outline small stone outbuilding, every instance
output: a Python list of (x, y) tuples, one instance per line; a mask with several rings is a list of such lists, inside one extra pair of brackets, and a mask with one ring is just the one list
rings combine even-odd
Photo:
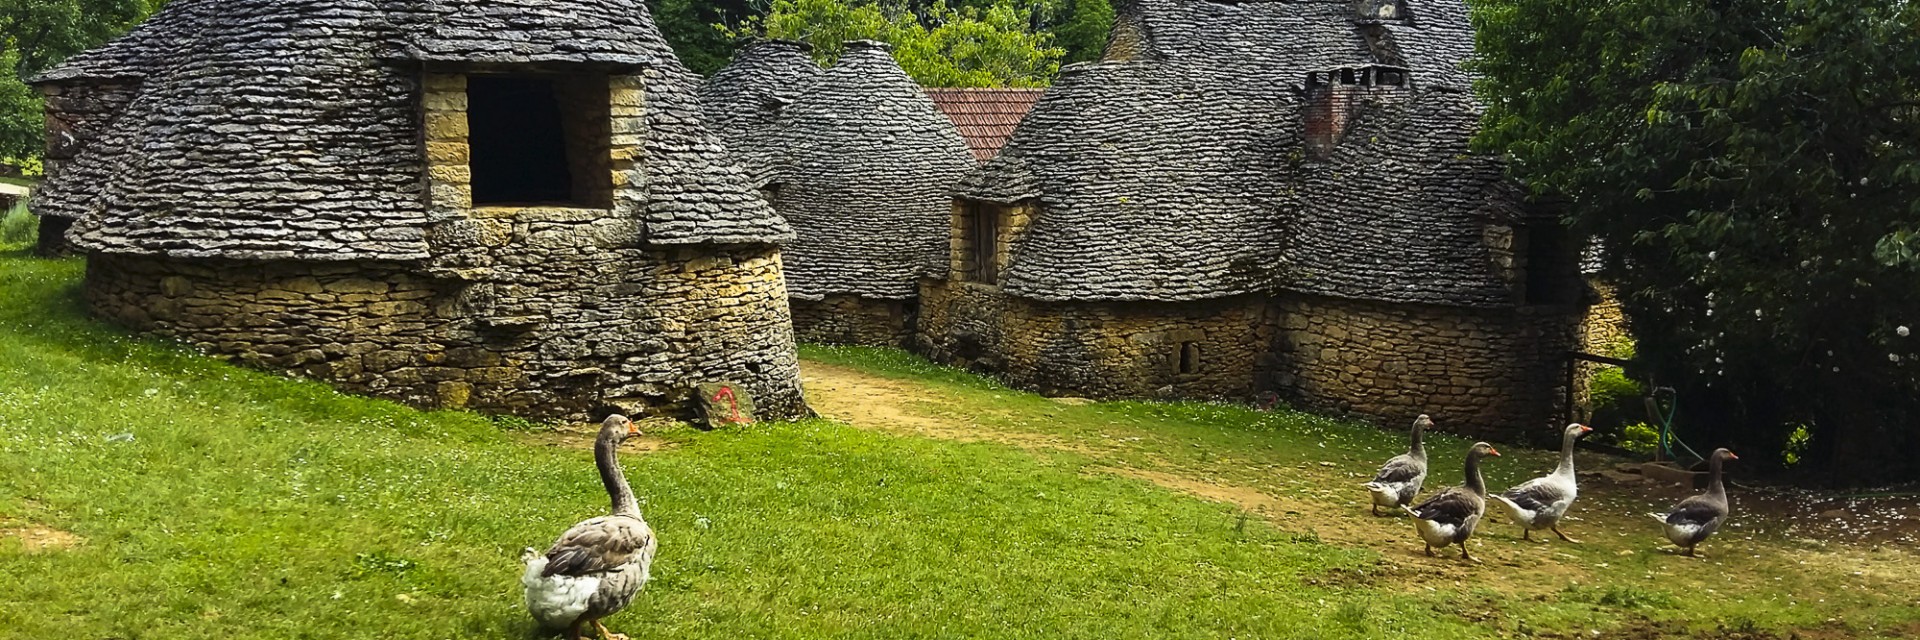
[(608, 404), (634, 412), (685, 414), (700, 383), (731, 382), (750, 392), (763, 416), (788, 417), (804, 413), (779, 248), (793, 232), (761, 199), (706, 126), (693, 89), (698, 78), (679, 65), (639, 0), (175, 0), (130, 35), (77, 57), (35, 81), (49, 102), (54, 167), (31, 207), (43, 217), (70, 221), (64, 238), (89, 255), (84, 296), (96, 315), (258, 366), (331, 381), (343, 389), (429, 406), (470, 408), (538, 417), (572, 417)]
[(947, 258), (951, 189), (975, 164), (966, 141), (923, 91), (894, 61), (886, 44), (854, 41), (833, 67), (813, 73), (804, 50), (787, 42), (753, 44), (710, 80), (703, 91), (711, 114), (734, 129), (724, 136), (748, 161), (766, 199), (794, 226), (797, 236), (785, 253), (796, 335), (801, 341), (850, 344), (903, 345), (908, 342), (917, 313), (918, 280), (943, 273)]
[(1017, 129), (1005, 149), (962, 182), (953, 212), (949, 273), (925, 286), (916, 347), (939, 360), (994, 373), (1018, 385), (1058, 395), (1286, 400), (1299, 406), (1346, 412), (1398, 424), (1422, 412), (1456, 432), (1503, 438), (1548, 424), (1558, 413), (1567, 354), (1576, 347), (1590, 294), (1576, 267), (1580, 248), (1550, 213), (1530, 205), (1496, 160), (1468, 148), (1481, 112), (1460, 65), (1472, 51), (1473, 33), (1461, 0), (1392, 0), (1361, 2), (1135, 0), (1123, 3), (1104, 59), (1067, 68)]

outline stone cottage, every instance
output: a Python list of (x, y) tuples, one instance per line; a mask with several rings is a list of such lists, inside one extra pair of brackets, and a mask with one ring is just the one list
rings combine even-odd
[(1134, 0), (1121, 5), (1104, 59), (1067, 68), (1018, 128), (1004, 150), (962, 181), (952, 217), (948, 273), (925, 283), (917, 348), (940, 360), (991, 371), (1018, 385), (1060, 395), (1251, 399), (1273, 395), (1302, 406), (1348, 412), (1396, 423), (1427, 412), (1452, 431), (1494, 437), (1546, 425), (1556, 414), (1567, 353), (1575, 347), (1590, 293), (1579, 277), (1576, 245), (1549, 213), (1530, 206), (1496, 161), (1468, 149), (1480, 112), (1460, 64), (1471, 53), (1473, 35), (1462, 0), (1372, 0), (1357, 2)]
[(765, 197), (798, 234), (784, 254), (796, 334), (802, 341), (886, 345), (907, 344), (917, 311), (918, 280), (944, 272), (952, 188), (975, 163), (967, 142), (924, 92), (895, 62), (886, 45), (876, 42), (852, 42), (834, 66), (814, 74), (803, 49), (789, 43), (764, 43), (747, 48), (703, 89), (711, 111), (732, 130), (724, 136), (747, 159)]
[(89, 256), (84, 295), (94, 314), (262, 367), (328, 380), (344, 389), (426, 405), (564, 418), (609, 405), (635, 412), (683, 413), (697, 384), (729, 381), (751, 393), (765, 416), (793, 416), (804, 412), (778, 245), (793, 237), (704, 125), (690, 73), (672, 56), (641, 0), (178, 0), (122, 40), (76, 57), (36, 81), (48, 96), (55, 147), (70, 145), (32, 205), (39, 215), (72, 221), (65, 238)]

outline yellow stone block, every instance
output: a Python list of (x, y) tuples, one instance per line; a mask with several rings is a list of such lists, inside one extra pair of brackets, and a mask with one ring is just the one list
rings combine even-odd
[(471, 172), (470, 167), (464, 164), (458, 165), (441, 165), (429, 167), (429, 177), (437, 183), (450, 184), (471, 184)]
[(456, 141), (463, 142), (468, 139), (469, 131), (467, 119), (465, 113), (429, 113), (426, 118), (426, 136), (429, 141)]
[(442, 92), (451, 91), (464, 93), (467, 89), (467, 79), (465, 75), (457, 74), (436, 74), (430, 73), (423, 76), (423, 88), (429, 92)]
[(467, 165), (470, 161), (471, 152), (469, 144), (462, 142), (430, 142), (426, 144), (429, 164), (436, 165)]
[(428, 91), (423, 97), (423, 105), (428, 112), (464, 112), (468, 110), (468, 95), (463, 91)]
[(610, 91), (611, 105), (618, 107), (639, 107), (644, 106), (644, 90), (637, 88), (616, 88)]

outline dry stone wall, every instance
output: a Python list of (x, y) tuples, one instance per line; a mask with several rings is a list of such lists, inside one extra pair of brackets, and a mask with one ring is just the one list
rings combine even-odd
[(877, 299), (846, 295), (829, 295), (820, 300), (792, 299), (791, 304), (796, 340), (807, 343), (905, 347), (910, 342), (917, 300), (899, 300)]
[(1501, 440), (1531, 440), (1538, 433), (1549, 433), (1563, 401), (1566, 355), (1577, 343), (1582, 309), (1575, 307), (1526, 307), (1515, 309), (1483, 309), (1385, 303), (1292, 294), (1275, 302), (1277, 330), (1262, 384), (1303, 407), (1344, 412), (1392, 424), (1426, 412), (1453, 434)]
[[(340, 388), (423, 406), (478, 409), (538, 417), (575, 417), (608, 403), (632, 412), (689, 416), (691, 387), (699, 382), (736, 380), (749, 387), (764, 417), (795, 417), (804, 411), (777, 256), (769, 250), (694, 251), (621, 249), (592, 260), (542, 265), (540, 250), (573, 250), (557, 240), (591, 228), (519, 221), (509, 231), (532, 256), (509, 265), (523, 276), (498, 282), (471, 282), (426, 276), (397, 263), (312, 263), (273, 261), (177, 260), (97, 254), (89, 262), (85, 297), (94, 313), (130, 327), (183, 341), (207, 353), (225, 355), (252, 366), (329, 380)], [(575, 280), (578, 288), (521, 290), (521, 282)], [(542, 315), (499, 316), (507, 298), (518, 311), (540, 308)]]
[(922, 306), (915, 347), (935, 360), (997, 375), (1012, 384), (1047, 394), (1101, 398), (1142, 397), (1205, 399), (1246, 399), (1254, 395), (1253, 374), (1267, 323), (1265, 306), (1256, 296), (1195, 303), (1043, 303), (1004, 295), (995, 287), (965, 282), (927, 282), (922, 285)]

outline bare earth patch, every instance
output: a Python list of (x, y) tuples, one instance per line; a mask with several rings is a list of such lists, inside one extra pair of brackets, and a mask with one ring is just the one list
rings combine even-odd
[(75, 548), (85, 543), (85, 539), (73, 533), (32, 523), (21, 523), (16, 521), (0, 520), (0, 538), (16, 538), (20, 540), (23, 548), (28, 554), (49, 551), (60, 551)]

